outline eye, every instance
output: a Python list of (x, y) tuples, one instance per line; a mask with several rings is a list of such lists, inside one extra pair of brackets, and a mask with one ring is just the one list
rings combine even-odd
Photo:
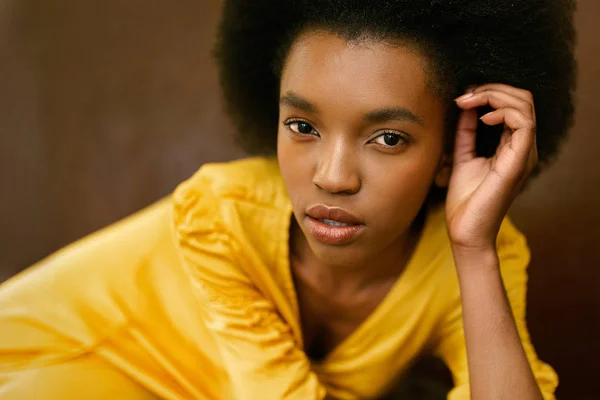
[(408, 143), (408, 139), (402, 135), (394, 132), (386, 132), (373, 139), (373, 142), (388, 147), (395, 147), (399, 145)]
[(293, 132), (303, 135), (311, 135), (309, 134), (319, 135), (310, 123), (300, 120), (290, 120), (285, 122), (284, 121), (284, 125), (289, 127)]

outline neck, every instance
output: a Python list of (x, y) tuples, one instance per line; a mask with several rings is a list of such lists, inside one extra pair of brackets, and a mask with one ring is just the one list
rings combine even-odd
[(314, 277), (316, 282), (320, 282), (330, 287), (340, 287), (360, 289), (369, 286), (385, 283), (396, 279), (402, 273), (413, 253), (423, 227), (423, 218), (417, 218), (411, 227), (383, 250), (365, 260), (358, 260), (352, 263), (344, 263), (328, 262), (317, 257), (310, 247), (306, 238), (293, 217), (290, 234), (290, 256), (296, 265), (303, 269), (303, 274), (309, 274)]

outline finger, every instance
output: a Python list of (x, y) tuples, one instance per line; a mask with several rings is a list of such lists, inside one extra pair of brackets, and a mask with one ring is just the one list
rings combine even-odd
[[(518, 171), (516, 176), (520, 177), (516, 186), (515, 191), (516, 189), (515, 196), (519, 192), (521, 187), (522, 187), (537, 163), (538, 155), (536, 147), (534, 145), (529, 153), (527, 160), (524, 167), (519, 171)], [(496, 149), (495, 160), (494, 162), (497, 162), (500, 155), (504, 146), (508, 146), (509, 148), (510, 136), (511, 135), (505, 132), (503, 135), (503, 139)], [(509, 139), (505, 141), (504, 137), (506, 134), (509, 138)]]
[(513, 108), (518, 110), (524, 114), (531, 116), (531, 119), (535, 121), (534, 110), (533, 104), (518, 97), (516, 97), (507, 93), (495, 90), (486, 90), (482, 91), (474, 92), (470, 95), (469, 94), (459, 97), (456, 102), (459, 108), (467, 109), (484, 106), (488, 105), (496, 109), (505, 108)]
[(467, 110), (461, 112), (458, 122), (455, 143), (453, 162), (456, 165), (469, 161), (476, 157), (476, 135), (478, 119), (476, 110), (473, 109)]
[(505, 145), (508, 144), (511, 139), (512, 133), (511, 129), (507, 128), (508, 129), (504, 129), (497, 147), (496, 149), (496, 153), (498, 153), (499, 149)]
[(490, 83), (475, 87), (472, 91), (475, 92), (486, 90), (498, 90), (522, 99), (522, 100), (527, 101), (534, 104), (534, 96), (530, 91), (505, 84), (495, 83)]
[(518, 182), (515, 186), (513, 193), (513, 198), (517, 196), (521, 190), (521, 189), (529, 177), (530, 174), (533, 170), (537, 162), (537, 152), (535, 146), (530, 153), (527, 166)]
[(535, 147), (535, 143), (536, 127), (534, 121), (522, 113), (518, 110), (511, 108), (502, 108), (482, 116), (481, 120), (488, 125), (497, 125), (503, 123), (514, 132), (507, 143), (515, 153), (516, 156), (523, 162), (527, 162), (530, 153)]
[(534, 169), (538, 162), (538, 153), (536, 141), (535, 139), (536, 135), (534, 133), (534, 139), (531, 151), (529, 156), (528, 163), (528, 173), (532, 171)]
[(533, 113), (533, 118), (536, 122), (536, 116), (535, 103), (533, 94), (529, 91), (524, 89), (517, 88), (509, 85), (503, 84), (493, 84), (486, 84), (472, 89), (471, 91), (474, 92), (489, 90), (495, 90), (506, 93), (519, 98), (530, 103), (532, 105)]

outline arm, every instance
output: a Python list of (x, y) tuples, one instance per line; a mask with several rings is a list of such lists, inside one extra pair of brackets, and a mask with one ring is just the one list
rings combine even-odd
[[(546, 400), (553, 400), (558, 380), (554, 371), (551, 367), (539, 360), (530, 339), (526, 324), (526, 312), (527, 268), (529, 261), (529, 253), (525, 239), (506, 221), (506, 227), (498, 245), (498, 258), (502, 281), (510, 309), (520, 341), (537, 384)], [(469, 367), (466, 355), (465, 330), (463, 322), (463, 309), (461, 305), (461, 296), (456, 295), (456, 286), (450, 285), (451, 294), (445, 296), (451, 300), (438, 329), (438, 340), (435, 353), (442, 358), (452, 371), (456, 386), (449, 396), (449, 400), (466, 400), (471, 398), (469, 392), (469, 369), (476, 371), (480, 369), (493, 370), (495, 366)], [(500, 348), (505, 346), (494, 345), (493, 348)], [(485, 343), (490, 343), (486, 336)], [(501, 331), (493, 330), (496, 334)]]
[(100, 357), (91, 354), (87, 354), (65, 362), (20, 370), (9, 373), (5, 375), (0, 370), (0, 399), (7, 400), (39, 399), (52, 400), (59, 400), (72, 398), (85, 399), (140, 400), (160, 400), (158, 396), (152, 393)]
[[(501, 277), (495, 242), (502, 221), (523, 183), (537, 161), (537, 152), (535, 142), (535, 113), (531, 93), (505, 85), (491, 84), (479, 87), (457, 99), (458, 106), (463, 109), (457, 131), (452, 174), (446, 204), (447, 223), (460, 286), (471, 393), (472, 399), (511, 399), (538, 400), (542, 397), (522, 345)], [(493, 107), (494, 111), (481, 118), (488, 125), (504, 124), (504, 130), (496, 154), (490, 159), (477, 157), (475, 145), (477, 122), (476, 108), (485, 105)]]
[[(463, 253), (463, 249), (455, 249), (456, 269), (464, 269), (464, 273), (459, 273), (459, 283), (461, 292), (464, 330), (472, 399), (504, 398), (541, 399), (541, 394), (520, 338), (516, 322), (507, 297), (499, 270), (498, 256), (492, 249), (487, 253)], [(522, 318), (520, 325), (525, 326), (524, 310), (519, 310)]]

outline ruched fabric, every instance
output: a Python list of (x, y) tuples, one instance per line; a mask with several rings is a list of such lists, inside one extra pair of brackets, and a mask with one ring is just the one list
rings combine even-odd
[[(207, 164), (166, 198), (146, 209), (60, 250), (0, 286), (0, 399), (164, 399), (321, 400), (327, 395), (340, 400), (376, 398), (402, 377), (415, 359), (426, 352), (439, 356), (450, 367), (457, 387), (448, 395), (451, 400), (469, 400), (469, 383), (458, 281), (446, 232), (443, 209), (432, 210), (427, 216), (424, 232), (407, 267), (374, 312), (323, 360), (312, 363), (305, 354), (299, 310), (289, 262), (289, 232), (292, 209), (274, 158), (256, 158), (220, 164)], [(502, 225), (497, 244), (503, 279), (524, 347), (545, 399), (553, 399), (558, 380), (552, 368), (538, 359), (530, 340), (525, 322), (528, 249), (524, 236), (506, 219)]]

